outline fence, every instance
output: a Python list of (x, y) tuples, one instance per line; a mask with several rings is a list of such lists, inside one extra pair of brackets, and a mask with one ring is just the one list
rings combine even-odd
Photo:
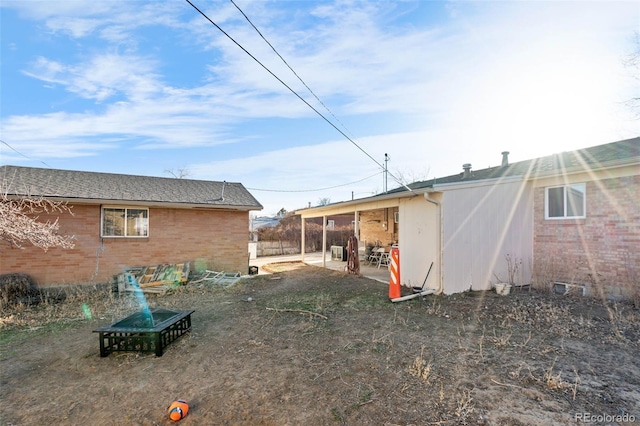
[(257, 241), (257, 257), (269, 256), (284, 255), (296, 254), (300, 253), (300, 243), (293, 241)]

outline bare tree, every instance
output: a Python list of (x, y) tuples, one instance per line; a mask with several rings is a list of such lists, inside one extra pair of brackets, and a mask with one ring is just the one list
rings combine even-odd
[[(640, 81), (640, 32), (636, 32), (634, 35), (634, 48), (631, 54), (625, 59), (624, 64), (630, 71), (633, 78)], [(626, 102), (630, 108), (636, 115), (636, 117), (640, 118), (640, 95), (636, 94)]]
[(317, 206), (325, 206), (331, 203), (331, 199), (328, 197), (322, 197), (324, 198), (320, 198), (317, 203)]
[(181, 179), (187, 178), (190, 174), (189, 170), (185, 168), (180, 168), (175, 171), (171, 168), (172, 169), (165, 169), (164, 172), (172, 175), (174, 178)]
[(0, 197), (0, 241), (7, 241), (12, 247), (23, 248), (24, 243), (29, 243), (46, 251), (50, 248), (57, 247), (69, 249), (74, 247), (73, 236), (58, 235), (59, 226), (57, 217), (54, 222), (48, 221), (39, 221), (39, 214), (67, 213), (74, 215), (66, 202), (51, 200), (39, 197), (35, 198), (31, 197), (11, 199), (4, 192)]
[(399, 169), (394, 169), (394, 174), (398, 179), (398, 183), (402, 185), (406, 185), (417, 182), (424, 181), (428, 180), (428, 178), (430, 171), (430, 167), (420, 172), (416, 172), (413, 170), (404, 171)]

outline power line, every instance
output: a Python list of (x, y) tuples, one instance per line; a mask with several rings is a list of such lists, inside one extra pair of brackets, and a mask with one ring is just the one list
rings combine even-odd
[(0, 140), (0, 144), (1, 143), (5, 145), (12, 150), (21, 156), (29, 160), (33, 161), (37, 161), (41, 163), (50, 168), (53, 168), (45, 162), (41, 160), (36, 160), (24, 154), (17, 150), (9, 144), (3, 140)]
[[(270, 74), (284, 86), (293, 94), (310, 108), (325, 121), (349, 141), (383, 170), (384, 170), (384, 166), (380, 163), (333, 123), (294, 90), (262, 63), (253, 55), (226, 32), (210, 18), (189, 0), (184, 0), (188, 3), (199, 13), (229, 39), (241, 49)], [(413, 191), (409, 187), (394, 176), (390, 174), (396, 181), (405, 187), (409, 191)]]
[(377, 173), (359, 180), (343, 184), (333, 186), (329, 187), (315, 189), (293, 190), (279, 190), (267, 189), (251, 188), (247, 187), (246, 189), (254, 191), (275, 192), (287, 193), (310, 192), (314, 192), (337, 188), (346, 186), (361, 182), (376, 176), (383, 172), (377, 172)]
[(247, 21), (255, 30), (260, 36), (269, 46), (273, 51), (291, 71), (298, 79), (316, 99), (331, 115), (338, 123), (340, 123), (347, 132), (348, 130), (346, 126), (313, 91), (298, 74), (289, 64), (275, 48), (266, 38), (239, 6), (233, 0), (230, 1), (244, 17)]

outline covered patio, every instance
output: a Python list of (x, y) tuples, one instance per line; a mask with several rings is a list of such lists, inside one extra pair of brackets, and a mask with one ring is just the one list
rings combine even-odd
[[(288, 262), (293, 262), (300, 261), (310, 265), (322, 267), (338, 271), (345, 271), (346, 261), (331, 260), (331, 252), (325, 252), (324, 265), (321, 251), (314, 253), (305, 253), (303, 261), (301, 254), (278, 256), (273, 256), (261, 257), (251, 260), (251, 264), (259, 267), (258, 274), (270, 274), (261, 267), (269, 263)], [(377, 265), (370, 265), (365, 262), (360, 264), (360, 274), (364, 277), (388, 284), (390, 276), (388, 268), (384, 266), (378, 268)]]

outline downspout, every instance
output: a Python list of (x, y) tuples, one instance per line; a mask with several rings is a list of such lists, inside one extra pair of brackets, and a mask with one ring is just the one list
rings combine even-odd
[(425, 192), (424, 195), (425, 200), (437, 206), (438, 210), (437, 220), (438, 234), (438, 258), (439, 270), (438, 277), (439, 287), (435, 294), (442, 294), (443, 290), (443, 250), (442, 246), (443, 236), (442, 213), (442, 204), (430, 196), (430, 192)]

